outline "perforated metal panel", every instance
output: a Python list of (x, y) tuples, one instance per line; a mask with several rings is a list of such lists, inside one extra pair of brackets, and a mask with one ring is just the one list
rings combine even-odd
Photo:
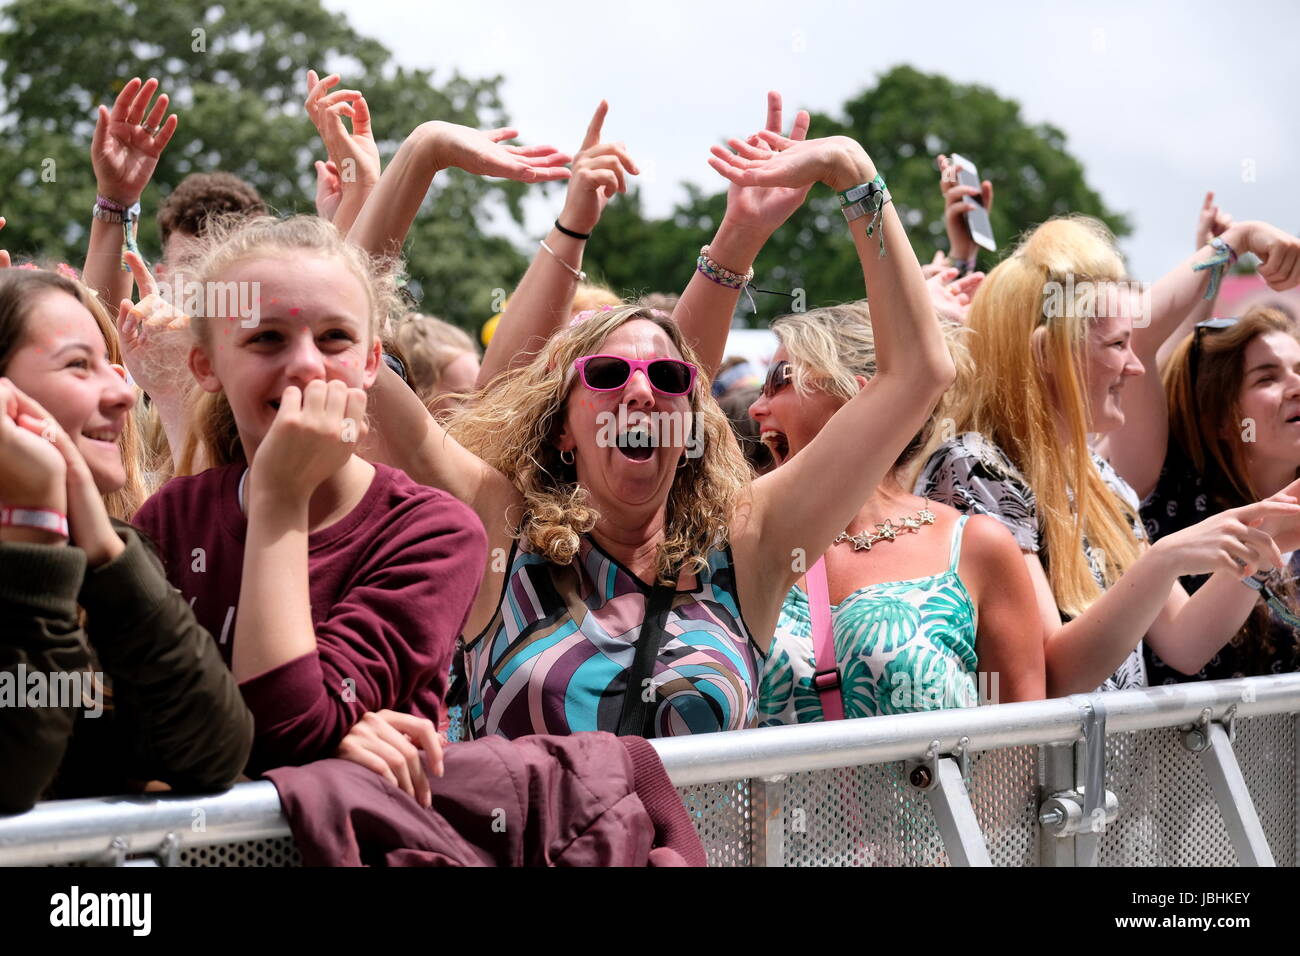
[(1296, 765), (1294, 719), (1293, 715), (1269, 715), (1238, 722), (1234, 748), (1259, 818), (1278, 866), (1296, 866)]
[(785, 866), (931, 866), (948, 865), (939, 831), (924, 795), (907, 786), (903, 776), (904, 764), (897, 763), (796, 774), (785, 780), (782, 819), (784, 830)]
[[(1236, 866), (1238, 861), (1200, 757), (1182, 748), (1178, 729), (1167, 728), (1109, 737), (1107, 749), (1107, 785), (1119, 799), (1119, 816), (1102, 837), (1100, 863), (1106, 866)], [(1275, 715), (1239, 721), (1234, 750), (1277, 864), (1295, 866), (1295, 757), (1290, 715)]]
[(709, 867), (749, 866), (751, 862), (753, 816), (751, 802), (751, 788), (748, 779), (680, 788), (678, 790), (704, 845)]
[(1098, 862), (1103, 866), (1235, 866), (1236, 857), (1199, 757), (1183, 748), (1177, 728), (1158, 729), (1110, 736), (1107, 741), (1107, 787), (1118, 796), (1119, 817), (1103, 832)]
[(278, 838), (203, 846), (191, 846), (180, 849), (177, 865), (195, 867), (302, 867), (301, 855), (291, 837)]
[(995, 866), (1025, 867), (1038, 865), (1038, 845), (1040, 826), (1038, 822), (1037, 747), (1018, 747), (981, 753), (973, 756), (970, 778), (967, 782), (973, 808), (988, 847), (990, 857)]
[[(796, 774), (773, 786), (772, 797), (779, 800), (785, 866), (946, 866), (950, 863), (927, 796), (906, 784), (903, 762)], [(972, 805), (995, 865), (1026, 866), (1037, 863), (1036, 749), (1025, 747), (978, 754), (973, 758), (967, 783)]]

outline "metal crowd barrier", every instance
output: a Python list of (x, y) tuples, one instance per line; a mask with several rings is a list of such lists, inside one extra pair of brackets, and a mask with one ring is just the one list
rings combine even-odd
[[(712, 865), (939, 865), (1080, 866), (1296, 865), (1298, 758), (1300, 754), (1300, 674), (1170, 686), (1044, 701), (732, 732), (653, 741), (698, 828)], [(255, 782), (206, 798), (130, 797), (48, 802), (21, 816), (0, 817), (0, 865), (82, 864), (227, 866), (300, 864), (272, 783)]]

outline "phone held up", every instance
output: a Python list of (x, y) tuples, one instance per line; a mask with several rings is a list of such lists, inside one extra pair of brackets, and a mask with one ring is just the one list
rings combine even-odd
[(964, 214), (973, 239), (980, 246), (990, 251), (996, 251), (997, 247), (988, 213), (983, 204), (982, 195), (978, 192), (981, 188), (981, 182), (975, 165), (964, 157), (954, 153), (950, 156), (957, 175), (957, 180), (960, 185), (975, 187), (977, 194), (967, 197), (977, 208)]

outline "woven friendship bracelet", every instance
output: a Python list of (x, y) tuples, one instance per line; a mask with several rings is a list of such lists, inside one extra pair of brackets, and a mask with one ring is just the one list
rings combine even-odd
[(705, 245), (701, 248), (697, 263), (697, 270), (714, 282), (725, 287), (738, 290), (743, 288), (755, 277), (752, 267), (744, 274), (737, 273), (721, 265), (709, 257), (709, 246)]
[(122, 212), (123, 241), (121, 267), (122, 272), (129, 272), (130, 268), (125, 259), (126, 251), (134, 252), (142, 258), (137, 243), (138, 224), (141, 211), (140, 203), (138, 201), (130, 207)]
[(1228, 243), (1220, 237), (1213, 237), (1208, 244), (1217, 251), (1212, 257), (1204, 262), (1193, 265), (1193, 271), (1210, 270), (1210, 280), (1203, 300), (1212, 300), (1217, 296), (1221, 280), (1227, 268), (1236, 264), (1238, 256)]

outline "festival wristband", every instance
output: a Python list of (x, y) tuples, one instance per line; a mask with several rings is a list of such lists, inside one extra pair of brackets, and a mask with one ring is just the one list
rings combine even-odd
[[(839, 198), (842, 213), (849, 224), (868, 215), (872, 215), (865, 232), (868, 237), (872, 236), (880, 222), (885, 204), (893, 200), (882, 177), (878, 175), (870, 182), (853, 187), (840, 193)], [(886, 256), (882, 228), (880, 239), (880, 258)]]
[(44, 531), (59, 535), (65, 538), (69, 537), (69, 527), (66, 515), (51, 509), (37, 508), (0, 507), (0, 527), (9, 527), (24, 528)]

